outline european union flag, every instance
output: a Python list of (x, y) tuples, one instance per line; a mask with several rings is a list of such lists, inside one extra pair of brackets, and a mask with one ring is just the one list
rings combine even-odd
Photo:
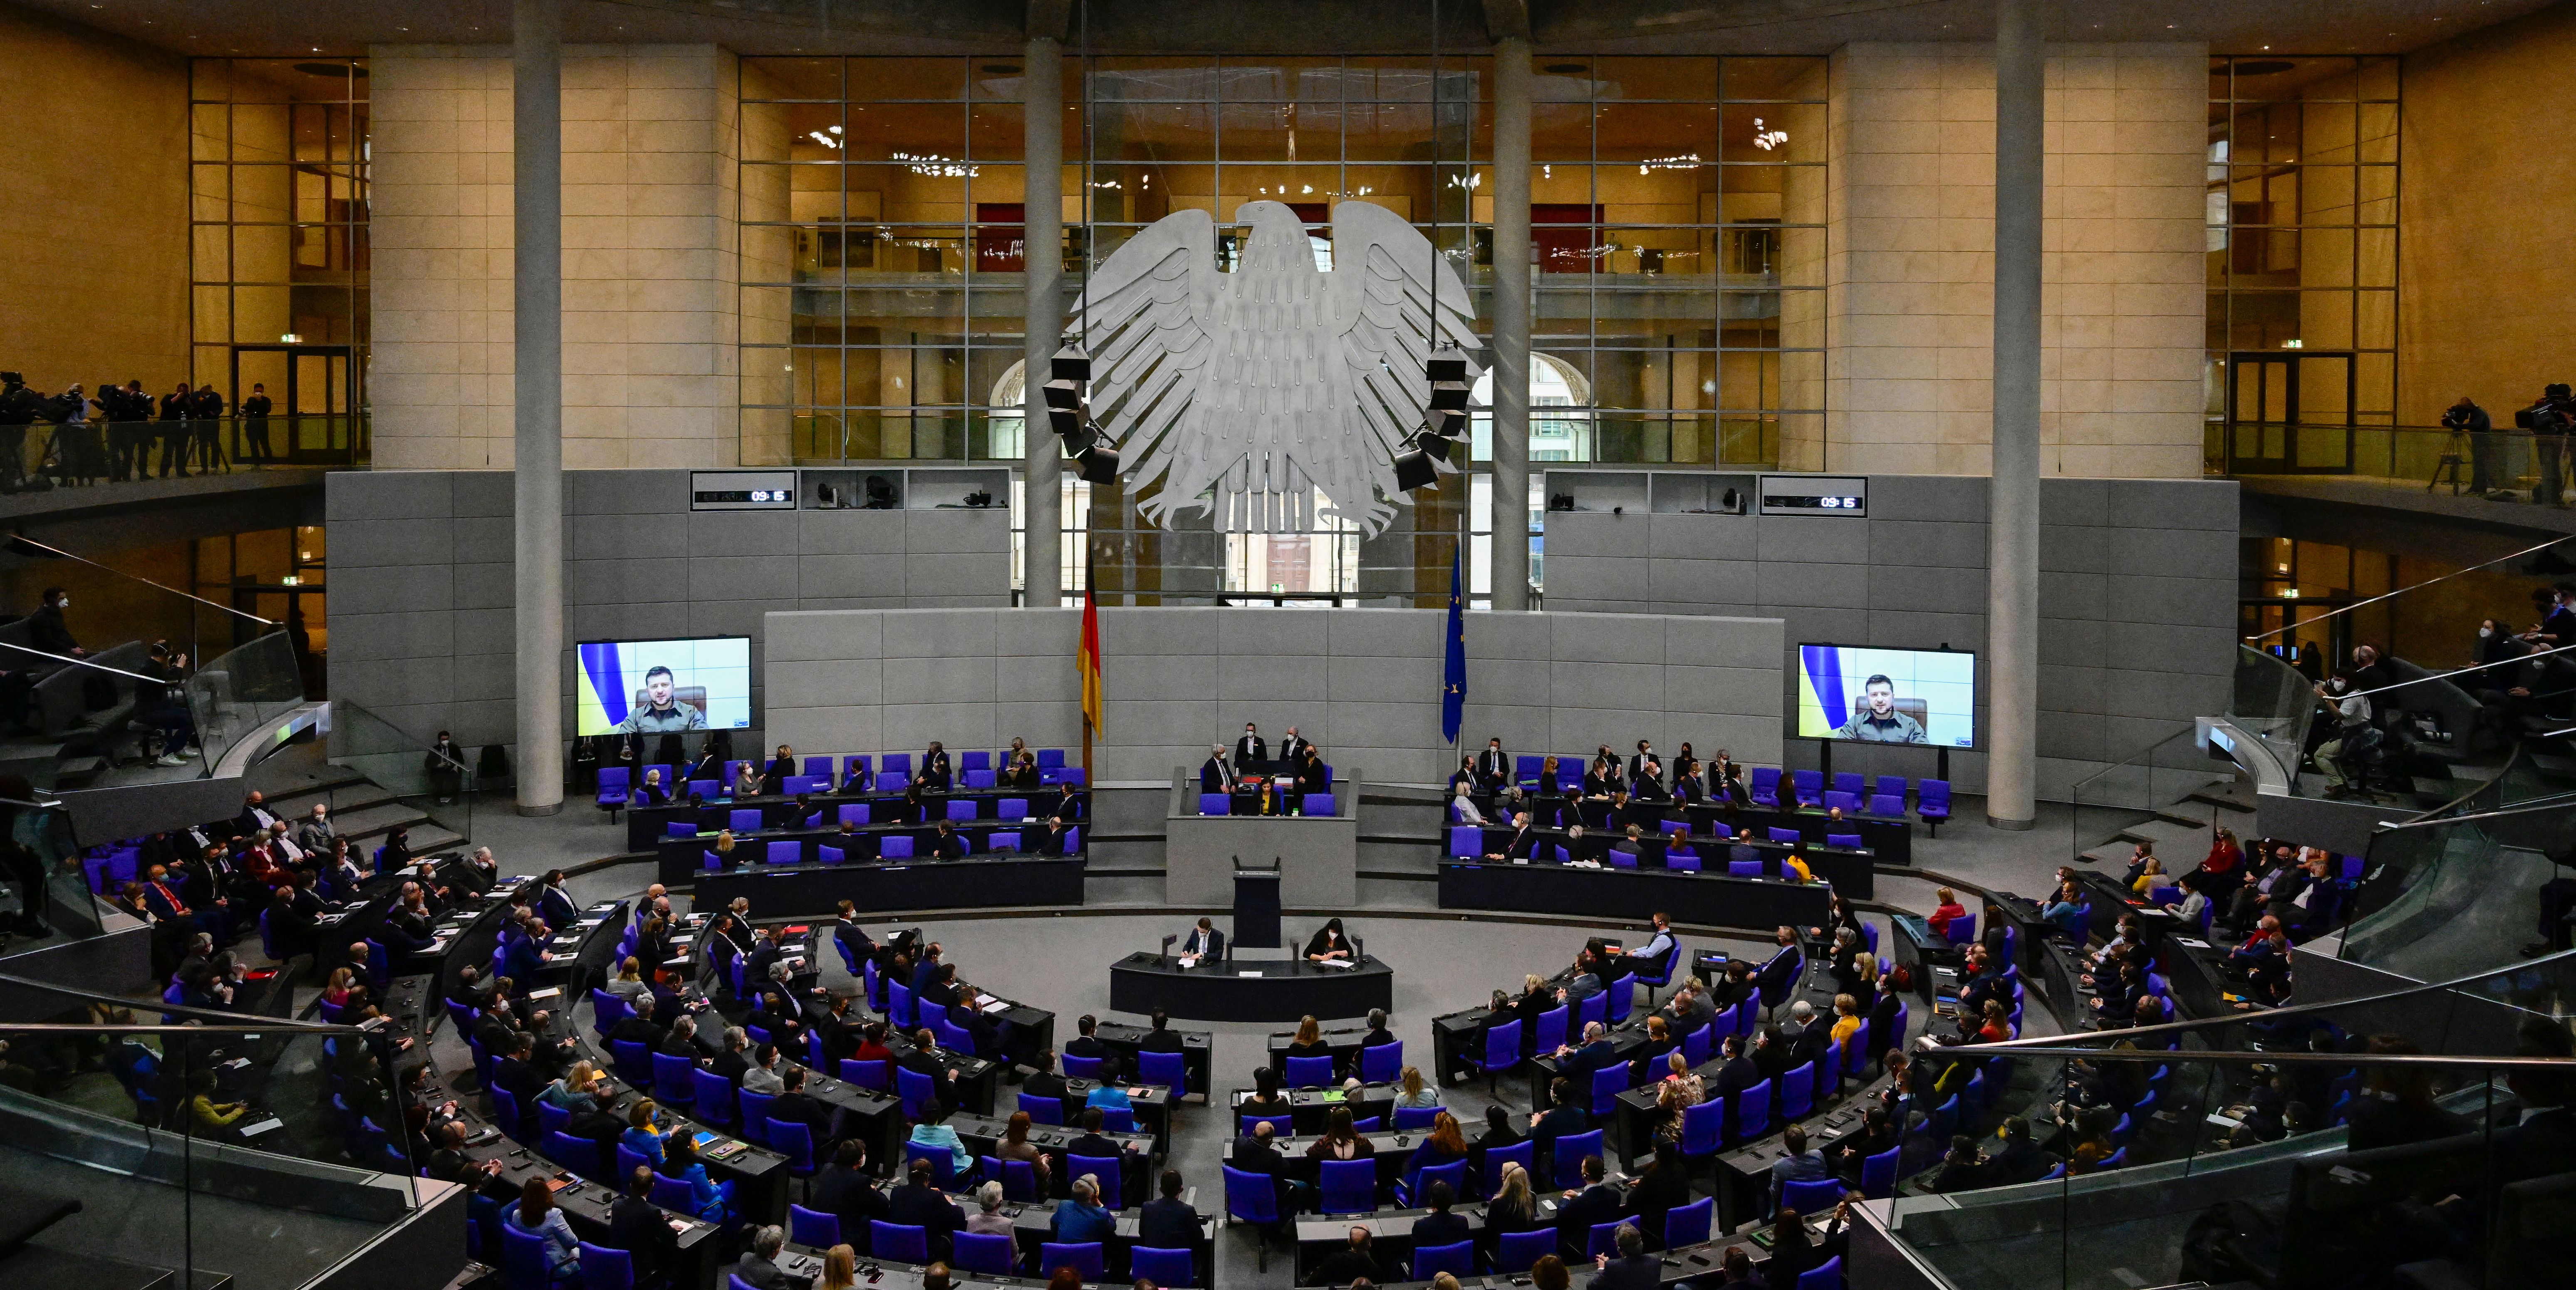
[(1454, 745), (1458, 742), (1462, 726), (1467, 678), (1463, 620), (1464, 608), (1462, 550), (1453, 554), (1452, 584), (1449, 596), (1445, 672), (1442, 698), (1444, 739)]

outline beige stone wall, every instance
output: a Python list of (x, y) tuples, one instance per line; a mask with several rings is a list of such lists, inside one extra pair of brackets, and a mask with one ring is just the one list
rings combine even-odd
[[(565, 465), (579, 469), (725, 465), (738, 461), (737, 60), (714, 46), (572, 47), (563, 59)], [(384, 46), (370, 52), (375, 101), (375, 463), (386, 467), (507, 468), (512, 462), (511, 60), (491, 47)]]
[(0, 84), (8, 85), (8, 145), (0, 154), (0, 302), (0, 368), (21, 370), (33, 386), (54, 393), (77, 381), (93, 392), (103, 380), (141, 379), (156, 394), (188, 376), (187, 66), (182, 58), (0, 4)]
[[(1990, 462), (1993, 87), (1991, 53), (1982, 46), (1851, 44), (1833, 56), (1829, 212), (1827, 406), (1825, 441), (1784, 444), (1784, 467), (1882, 473), (1986, 473)], [(2043, 471), (2074, 476), (2195, 476), (2201, 471), (2205, 50), (2179, 45), (2056, 45), (2049, 60), (2044, 300)]]
[(2576, 97), (2542, 88), (2561, 83), (2576, 52), (2576, 8), (2563, 5), (2408, 54), (2402, 62), (2402, 164), (2399, 227), (2403, 279), (2398, 308), (2398, 422), (2430, 426), (2460, 393), (2470, 393), (2506, 426), (2508, 409), (2529, 405), (2548, 381), (2576, 381), (2569, 302), (2576, 299), (2576, 223), (2566, 216), (2568, 201), (2555, 195), (2576, 129)]

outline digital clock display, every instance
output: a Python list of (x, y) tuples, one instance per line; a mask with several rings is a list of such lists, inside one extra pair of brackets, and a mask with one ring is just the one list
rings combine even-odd
[(692, 510), (748, 510), (795, 509), (798, 504), (797, 473), (791, 470), (769, 471), (726, 471), (692, 472), (690, 479), (690, 506)]
[(1760, 513), (1771, 515), (1803, 515), (1866, 516), (1868, 491), (1866, 477), (1833, 477), (1806, 475), (1773, 475), (1763, 477), (1760, 484)]

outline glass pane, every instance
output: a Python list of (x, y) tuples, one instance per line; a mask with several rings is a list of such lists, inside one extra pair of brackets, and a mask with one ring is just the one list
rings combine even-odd
[(1789, 103), (1730, 104), (1723, 107), (1721, 133), (1724, 160), (1730, 162), (1803, 163), (1824, 161), (1826, 107), (1821, 104)]
[(1097, 157), (1111, 160), (1212, 161), (1216, 156), (1214, 107), (1204, 104), (1178, 103), (1094, 102), (1093, 148)]
[(842, 97), (844, 60), (837, 58), (794, 58), (746, 57), (741, 60), (742, 96), (745, 100), (787, 99), (836, 101)]
[(1811, 57), (1786, 57), (1778, 58), (1729, 58), (1722, 61), (1722, 95), (1729, 101), (1766, 100), (1824, 100), (1826, 96), (1827, 59)]
[(1214, 101), (1216, 64), (1210, 58), (1126, 57), (1103, 57), (1094, 59), (1089, 98), (1096, 108), (1115, 101), (1172, 100)]
[(1591, 158), (1593, 111), (1588, 105), (1578, 102), (1533, 102), (1531, 156), (1535, 162), (1584, 163)]
[(848, 72), (848, 96), (855, 100), (955, 100), (964, 98), (966, 60), (946, 58), (889, 57), (851, 59)]
[(1705, 57), (1607, 57), (1593, 60), (1594, 76), (1597, 82), (1597, 97), (1604, 99), (1705, 101), (1717, 98), (1718, 59)]
[(977, 161), (994, 160), (1017, 161), (1025, 155), (1025, 110), (1018, 104), (976, 104), (969, 110), (967, 156)]

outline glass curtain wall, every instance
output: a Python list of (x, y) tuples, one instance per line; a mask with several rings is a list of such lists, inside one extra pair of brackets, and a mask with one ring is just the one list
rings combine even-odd
[[(1784, 422), (1794, 437), (1819, 437), (1824, 399), (1826, 61), (1818, 58), (1591, 58), (1539, 55), (1533, 77), (1531, 212), (1535, 293), (1531, 460), (1775, 466)], [(1480, 194), (1476, 208), (1489, 263), (1491, 197)], [(1480, 386), (1478, 406), (1490, 406), (1490, 385)], [(1479, 418), (1479, 457), (1490, 429)]]
[(2207, 188), (2208, 446), (2212, 473), (2351, 472), (2364, 437), (2394, 424), (2399, 82), (2396, 58), (2285, 58), (2218, 57), (2211, 60)]
[[(1535, 59), (1533, 460), (1773, 465), (1783, 432), (1817, 434), (1823, 405), (1825, 60), (1809, 58), (1541, 58)], [(1023, 197), (1019, 58), (745, 58), (742, 107), (743, 449), (745, 462), (1012, 460), (1022, 455)], [(1307, 224), (1320, 268), (1330, 268), (1332, 212), (1342, 201), (1374, 202), (1411, 220), (1469, 281), (1480, 335), (1491, 334), (1491, 60), (1407, 58), (1100, 57), (1066, 64), (1064, 215), (1069, 298), (1091, 264), (1175, 209), (1206, 209), (1218, 220), (1220, 269), (1245, 231), (1230, 222), (1247, 200), (1285, 201)], [(1460, 477), (1419, 495), (1377, 539), (1322, 517), (1306, 533), (1225, 535), (1186, 514), (1167, 532), (1141, 521), (1126, 483), (1080, 490), (1065, 520), (1087, 534), (1065, 561), (1067, 589), (1079, 584), (1086, 549), (1103, 591), (1145, 603), (1226, 597), (1254, 602), (1397, 603), (1445, 598), (1447, 569), (1463, 532), (1477, 595), (1490, 557), (1478, 478)], [(1490, 376), (1474, 390), (1473, 462), (1490, 460)]]
[(230, 415), (259, 387), (274, 409), (267, 419), (237, 417), (225, 427), (225, 458), (352, 464), (365, 459), (364, 378), (368, 352), (369, 209), (368, 84), (364, 60), (202, 59), (191, 61), (191, 385), (218, 390)]

